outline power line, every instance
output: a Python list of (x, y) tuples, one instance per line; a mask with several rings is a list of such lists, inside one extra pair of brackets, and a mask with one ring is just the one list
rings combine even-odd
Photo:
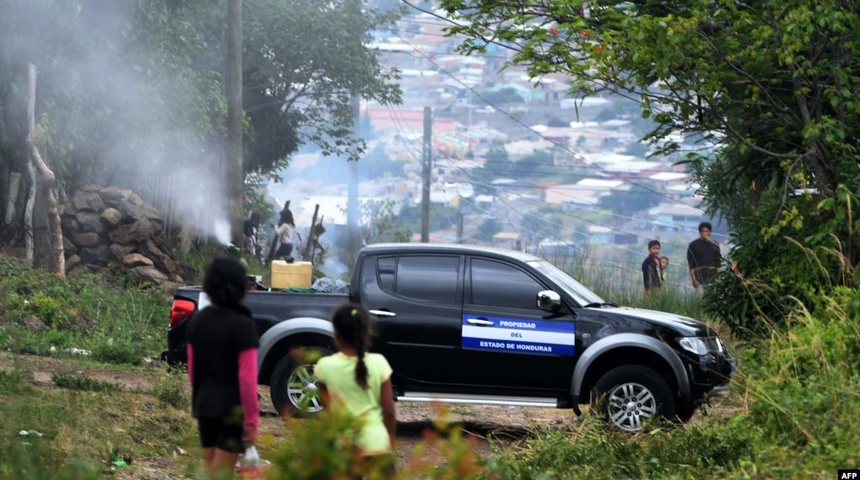
[[(438, 69), (439, 71), (453, 79), (487, 104), (491, 106), (507, 117), (535, 134), (539, 137), (549, 142), (572, 155), (580, 155), (585, 161), (601, 171), (613, 177), (620, 178), (619, 175), (601, 166), (590, 161), (585, 157), (572, 151), (568, 147), (553, 140), (535, 131), (529, 126), (492, 102), (488, 100), (473, 88), (455, 76), (397, 33), (397, 35), (401, 40)], [(663, 194), (647, 186), (628, 180), (630, 183), (638, 186), (672, 202), (688, 206), (696, 209), (696, 207), (687, 203)]]
[[(387, 106), (390, 116), (395, 121), (394, 125), (402, 142), (414, 159), (418, 159), (415, 153), (417, 149), (408, 137), (404, 123), (393, 107)], [(591, 208), (580, 205), (576, 208), (634, 221), (641, 220), (653, 225), (669, 227), (686, 230), (695, 231), (696, 227), (689, 227), (668, 224), (654, 220), (642, 219), (623, 215), (607, 210)], [(564, 215), (596, 226), (600, 226), (614, 232), (633, 236), (640, 239), (652, 238), (654, 235), (644, 235), (601, 224), (595, 221), (565, 211)], [(478, 180), (473, 173), (456, 164), (454, 159), (447, 157), (448, 164), (467, 176), (470, 183), (499, 190), (503, 187)], [(539, 207), (545, 206), (547, 202), (534, 200), (524, 197), (523, 201)], [(565, 226), (545, 219), (539, 216), (533, 217), (554, 227), (565, 228)], [(498, 201), (517, 213), (523, 218), (526, 214), (520, 212), (503, 200), (497, 197)], [(540, 189), (540, 187), (528, 181), (522, 182), (533, 188)], [(559, 194), (563, 197), (575, 198), (563, 193)], [(681, 248), (684, 246), (669, 244)], [(529, 232), (538, 236), (536, 232)]]
[[(406, 5), (418, 11), (429, 15), (458, 27), (463, 26), (455, 21), (431, 11), (426, 10), (419, 7), (406, 0), (400, 0)], [(522, 46), (513, 42), (510, 43), (517, 46), (515, 48), (510, 45), (478, 35), (480, 39), (489, 44), (494, 44), (506, 49), (518, 52), (522, 51)]]

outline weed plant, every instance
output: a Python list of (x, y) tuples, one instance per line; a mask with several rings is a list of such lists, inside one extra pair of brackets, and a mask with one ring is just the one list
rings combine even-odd
[(860, 414), (860, 345), (856, 340), (860, 334), (860, 291), (843, 287), (817, 300), (813, 316), (807, 307), (792, 299), (783, 299), (783, 308), (790, 312), (783, 327), (769, 330), (767, 338), (735, 342), (735, 355), (741, 359), (740, 369), (733, 379), (732, 393), (720, 408), (704, 408), (705, 414), (686, 425), (654, 424), (644, 432), (631, 436), (610, 431), (594, 419), (587, 417), (581, 425), (570, 431), (542, 431), (512, 447), (501, 449), (487, 464), (484, 478), (499, 480), (503, 479), (706, 478), (834, 478), (838, 468), (856, 468), (860, 463), (860, 451), (856, 448), (860, 425), (855, 420)]
[[(0, 322), (4, 327), (0, 345), (14, 352), (42, 355), (67, 356), (84, 353), (99, 361), (115, 364), (140, 365), (148, 358), (157, 358), (164, 345), (164, 329), (169, 313), (170, 298), (154, 287), (131, 285), (90, 274), (86, 274), (64, 279), (52, 274), (28, 267), (11, 258), (0, 256)], [(23, 326), (28, 318), (36, 318), (44, 324), (43, 330)]]
[[(285, 428), (295, 432), (292, 441), (276, 447), (271, 454), (272, 469), (268, 473), (267, 479), (316, 480), (363, 478), (370, 480), (385, 480), (385, 476), (374, 464), (366, 462), (357, 452), (357, 435), (361, 425), (361, 420), (347, 413), (344, 409), (330, 408), (307, 420), (301, 420), (302, 425), (295, 424), (300, 420), (289, 419)], [(424, 443), (411, 452), (398, 452), (406, 457), (395, 478), (421, 479), (446, 479), (471, 480), (481, 478), (483, 470), (481, 459), (474, 453), (473, 444), (464, 438), (461, 430), (448, 422), (449, 415), (444, 407), (439, 407), (433, 427), (424, 432)]]
[(180, 369), (169, 369), (158, 376), (153, 388), (153, 395), (163, 403), (179, 410), (190, 411), (190, 389), (186, 373)]
[(196, 433), (186, 409), (179, 410), (159, 404), (155, 398), (139, 392), (127, 392), (104, 382), (89, 379), (81, 375), (55, 375), (53, 379), (61, 388), (36, 387), (32, 382), (32, 372), (20, 367), (0, 370), (0, 417), (4, 418), (0, 432), (0, 451), (4, 452), (0, 461), (0, 479), (28, 479), (39, 480), (58, 479), (79, 480), (101, 478), (110, 474), (108, 462), (113, 451), (136, 458), (157, 456), (170, 457), (175, 446), (194, 445)]
[[(860, 462), (857, 440), (860, 434), (860, 349), (860, 292), (841, 286), (807, 306), (791, 298), (779, 301), (787, 316), (779, 328), (762, 318), (766, 336), (730, 342), (740, 363), (729, 398), (683, 426), (659, 421), (636, 435), (616, 433), (588, 414), (570, 429), (536, 429), (531, 437), (509, 446), (498, 445), (492, 458), (480, 460), (458, 429), (446, 427), (444, 410), (416, 452), (399, 452), (406, 456), (397, 478), (519, 479), (692, 478), (834, 478), (838, 468), (857, 468)], [(94, 470), (72, 460), (79, 457), (94, 465), (114, 451), (134, 450), (134, 455), (167, 455), (173, 445), (194, 444), (194, 432), (177, 378), (167, 377), (151, 397), (113, 391), (111, 403), (88, 389), (34, 389), (21, 369), (0, 370), (0, 415), (5, 419), (0, 448), (10, 456), (0, 464), (0, 478), (94, 478)], [(156, 336), (159, 347), (163, 341), (163, 324), (168, 302), (144, 290), (125, 292), (101, 286), (92, 278), (65, 281), (36, 273), (0, 257), (0, 308), (6, 324), (0, 338), (7, 348), (57, 353), (87, 340), (74, 312), (87, 318), (102, 345), (122, 331), (138, 335), (139, 343), (147, 344), (147, 335)], [(328, 409), (314, 419), (286, 421), (292, 438), (279, 445), (265, 445), (272, 467), (267, 478), (315, 479), (344, 478), (345, 473), (360, 473), (375, 478), (355, 455), (356, 419)], [(643, 297), (631, 279), (626, 290), (593, 266), (572, 264), (566, 268), (612, 302), (679, 313), (701, 319), (701, 297), (668, 291)], [(39, 312), (50, 325), (46, 332), (35, 333), (18, 327), (23, 317)], [(41, 431), (45, 437), (24, 440), (15, 433), (20, 429)], [(721, 319), (716, 314), (709, 319), (719, 328)]]
[(58, 387), (73, 390), (77, 390), (99, 392), (107, 392), (120, 390), (118, 386), (112, 383), (101, 380), (91, 378), (79, 373), (72, 374), (64, 373), (54, 373), (51, 377), (52, 382)]

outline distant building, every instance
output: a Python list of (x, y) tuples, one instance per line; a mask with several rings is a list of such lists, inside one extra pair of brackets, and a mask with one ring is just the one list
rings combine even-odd
[(608, 179), (586, 178), (574, 184), (552, 186), (545, 189), (545, 195), (544, 202), (551, 204), (563, 204), (596, 205), (601, 197), (607, 196), (616, 191), (626, 191), (630, 189), (630, 185), (619, 179)]
[(698, 224), (706, 218), (703, 210), (686, 204), (678, 203), (662, 203), (648, 210), (648, 214), (655, 218), (655, 223), (660, 230), (665, 231), (696, 231)]

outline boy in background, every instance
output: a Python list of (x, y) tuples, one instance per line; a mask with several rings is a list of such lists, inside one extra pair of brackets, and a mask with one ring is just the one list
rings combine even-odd
[(644, 286), (643, 290), (645, 294), (652, 293), (661, 289), (662, 285), (662, 269), (660, 257), (661, 245), (658, 240), (651, 240), (648, 244), (649, 255), (645, 259), (642, 264), (643, 282)]

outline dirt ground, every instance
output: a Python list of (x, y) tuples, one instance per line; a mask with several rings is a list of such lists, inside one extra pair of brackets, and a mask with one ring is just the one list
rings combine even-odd
[[(558, 409), (469, 405), (454, 405), (447, 408), (449, 420), (462, 426), (464, 435), (474, 440), (475, 452), (484, 458), (492, 454), (491, 437), (502, 443), (525, 436), (533, 426), (552, 426), (561, 427), (577, 419), (571, 411)], [(113, 383), (125, 390), (144, 392), (149, 391), (158, 373), (148, 368), (139, 372), (82, 365), (66, 359), (0, 352), (0, 368), (22, 368), (32, 372), (32, 381), (36, 386), (51, 387), (51, 374), (59, 372), (81, 374), (93, 379)], [(398, 457), (401, 462), (413, 455), (416, 446), (424, 442), (424, 432), (432, 427), (432, 422), (438, 415), (437, 408), (429, 403), (397, 403), (398, 431)], [(175, 456), (195, 455), (197, 452), (178, 449), (171, 457), (155, 458), (135, 458), (131, 467), (118, 469), (114, 478), (146, 480), (171, 480), (184, 477)], [(261, 435), (271, 435), (275, 442), (288, 436), (287, 425), (276, 413), (269, 397), (268, 387), (260, 387)], [(438, 453), (427, 447), (424, 451), (425, 460), (432, 462)], [(293, 428), (305, 420), (292, 418), (289, 425)]]
[[(472, 439), (475, 445), (474, 450), (480, 457), (488, 458), (493, 452), (493, 446), (503, 446), (526, 436), (536, 427), (567, 429), (580, 420), (570, 410), (562, 409), (477, 405), (453, 405), (447, 407), (449, 420), (461, 426), (465, 436)], [(62, 359), (0, 352), (0, 368), (8, 368), (13, 366), (31, 371), (33, 384), (48, 387), (52, 385), (51, 374), (57, 372), (84, 374), (90, 378), (116, 384), (125, 390), (144, 392), (149, 391), (158, 374), (154, 369), (145, 369), (138, 372), (97, 367), (82, 367), (74, 362)], [(423, 433), (432, 427), (433, 420), (438, 417), (437, 407), (424, 403), (398, 402), (397, 407), (398, 429), (398, 456), (400, 463), (414, 455), (417, 446), (425, 442)], [(169, 480), (184, 478), (180, 465), (188, 462), (176, 462), (176, 456), (196, 455), (195, 451), (190, 452), (179, 449), (170, 457), (158, 458), (137, 458), (131, 467), (118, 470), (113, 478), (145, 480)], [(287, 437), (286, 424), (276, 413), (268, 395), (268, 387), (260, 387), (261, 433), (272, 437), (276, 442)], [(435, 462), (438, 453), (431, 448), (426, 448), (423, 453), (425, 461)], [(718, 406), (710, 414), (730, 414), (731, 408)], [(307, 420), (290, 420), (290, 426), (295, 428), (296, 424)], [(692, 421), (698, 421), (698, 413)]]

